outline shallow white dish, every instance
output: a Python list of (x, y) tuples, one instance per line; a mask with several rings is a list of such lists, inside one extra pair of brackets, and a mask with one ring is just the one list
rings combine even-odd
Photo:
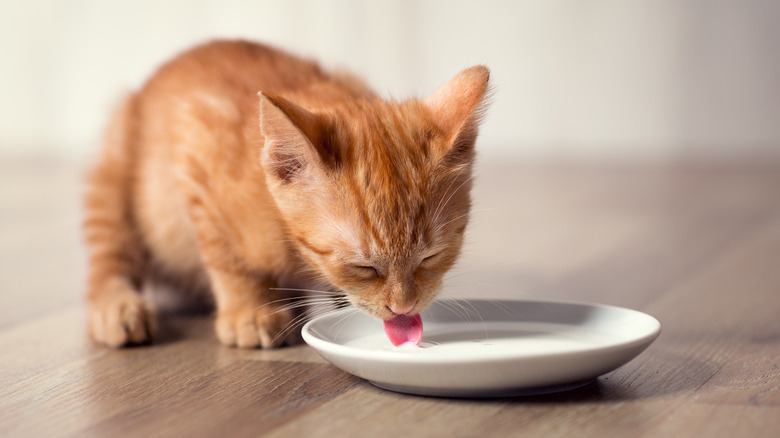
[(368, 380), (376, 386), (395, 391), (423, 395), (458, 397), (489, 397), (534, 394), (559, 391), (578, 387), (629, 362), (653, 342), (660, 332), (660, 323), (654, 318), (638, 311), (608, 306), (553, 302), (478, 300), (437, 301), (422, 313), (424, 332), (421, 347), (406, 344), (395, 348), (385, 336), (382, 322), (354, 309), (343, 309), (313, 319), (304, 326), (302, 332), (304, 340), (324, 358), (342, 370)]

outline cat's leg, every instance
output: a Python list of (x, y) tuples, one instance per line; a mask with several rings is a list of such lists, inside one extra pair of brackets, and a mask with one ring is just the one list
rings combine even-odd
[(266, 276), (214, 268), (208, 268), (217, 307), (217, 316), (215, 324), (216, 334), (223, 345), (247, 348), (275, 348), (285, 342), (285, 329), (289, 328), (293, 318), (293, 312), (285, 306), (286, 301), (281, 301), (273, 289), (275, 282)]
[(154, 320), (153, 312), (140, 294), (143, 273), (144, 251), (138, 232), (132, 220), (131, 201), (132, 161), (127, 139), (126, 120), (129, 116), (132, 99), (128, 99), (115, 115), (109, 129), (103, 154), (89, 176), (85, 202), (84, 232), (89, 256), (88, 293), (90, 334), (96, 341), (114, 347), (148, 342), (151, 338)]
[(262, 269), (249, 267), (243, 258), (235, 254), (234, 241), (242, 234), (230, 226), (225, 214), (221, 213), (220, 204), (208, 190), (207, 179), (195, 160), (189, 160), (182, 182), (188, 214), (193, 225), (202, 261), (206, 269), (217, 310), (215, 329), (220, 342), (225, 345), (246, 348), (275, 348), (285, 341), (285, 330), (293, 320), (293, 314), (287, 301), (281, 300), (275, 288), (276, 280), (270, 273), (265, 273)]

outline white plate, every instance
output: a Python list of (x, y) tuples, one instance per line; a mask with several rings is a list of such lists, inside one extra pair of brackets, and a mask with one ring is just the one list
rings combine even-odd
[(660, 323), (654, 318), (638, 311), (608, 306), (552, 302), (469, 300), (437, 301), (422, 313), (424, 332), (421, 346), (405, 345), (394, 348), (385, 335), (382, 322), (354, 309), (343, 309), (313, 319), (304, 326), (302, 332), (304, 340), (324, 358), (342, 370), (368, 380), (376, 386), (395, 391), (423, 395), (458, 397), (488, 397), (546, 393), (578, 387), (629, 362), (651, 344), (660, 332)]

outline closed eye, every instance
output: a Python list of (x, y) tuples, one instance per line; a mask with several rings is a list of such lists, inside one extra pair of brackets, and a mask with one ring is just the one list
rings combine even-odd
[(440, 253), (436, 253), (424, 258), (420, 263), (421, 268), (422, 267), (426, 267), (426, 265), (429, 265), (436, 260), (441, 253), (439, 252)]
[(375, 267), (371, 266), (355, 265), (351, 265), (350, 269), (355, 275), (362, 279), (369, 280), (379, 277), (379, 272)]

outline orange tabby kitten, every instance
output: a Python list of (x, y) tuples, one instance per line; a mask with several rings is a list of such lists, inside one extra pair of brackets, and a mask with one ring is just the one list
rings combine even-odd
[(270, 348), (284, 342), (280, 334), (291, 323), (294, 313), (279, 289), (295, 283), (341, 291), (353, 305), (383, 320), (404, 314), (415, 315), (430, 303), (440, 288), (442, 277), (459, 255), (469, 212), (474, 144), (488, 86), (488, 69), (480, 65), (463, 71), (428, 97), (400, 102), (382, 100), (356, 78), (328, 73), (316, 64), (268, 47), (244, 41), (217, 41), (192, 49), (163, 66), (140, 91), (128, 97), (113, 118), (101, 157), (91, 173), (86, 201), (85, 233), (89, 251), (89, 322), (92, 338), (111, 347), (148, 342), (153, 332), (155, 313), (140, 291), (149, 278), (162, 279), (184, 291), (210, 290), (216, 305), (216, 330), (219, 340), (228, 346)]

